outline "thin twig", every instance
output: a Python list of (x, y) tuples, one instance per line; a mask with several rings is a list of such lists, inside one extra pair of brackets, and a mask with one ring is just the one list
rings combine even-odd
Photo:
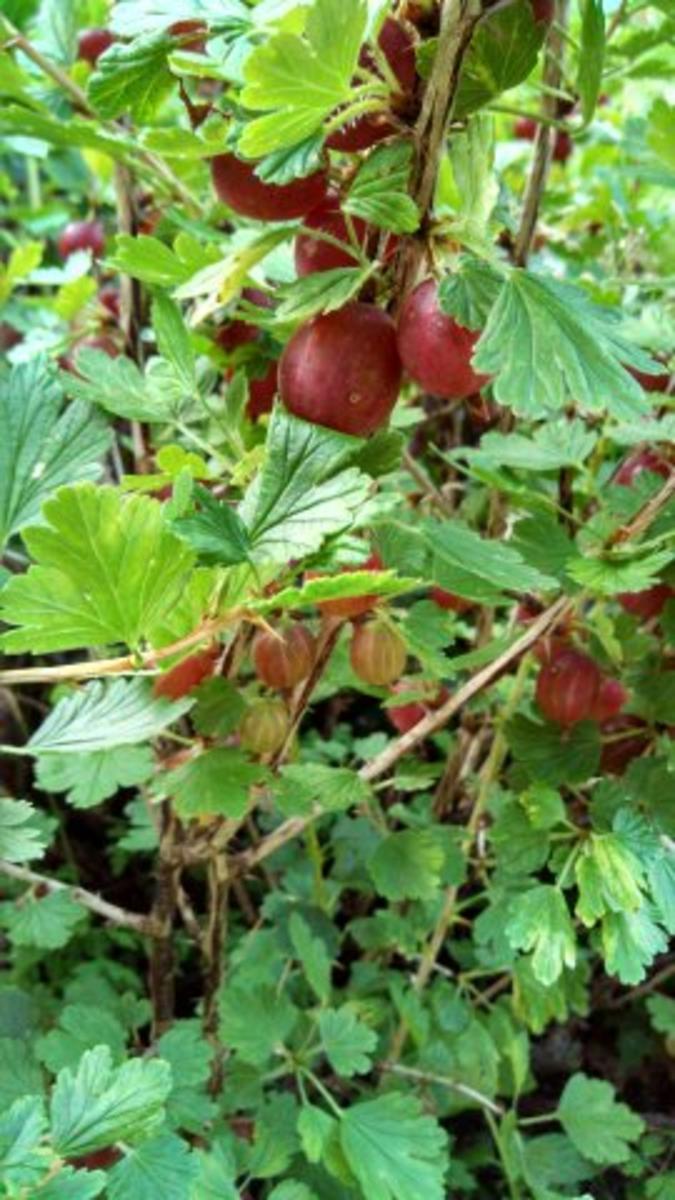
[(300, 686), (292, 705), (288, 730), (284, 743), (272, 760), (272, 767), (277, 770), (286, 759), (292, 746), (296, 733), (316, 687), (325, 671), (338, 639), (343, 625), (343, 621), (329, 619), (324, 622), (318, 644), (312, 669), (309, 675)]
[(503, 1116), (505, 1111), (502, 1106), (473, 1087), (448, 1077), (401, 1065), (394, 1062), (385, 1062), (380, 1068), (383, 1072), (387, 1072), (425, 1084), (444, 1087), (456, 1092), (498, 1116)]
[(79, 886), (70, 885), (60, 880), (54, 879), (35, 872), (27, 868), (4, 860), (0, 860), (0, 872), (13, 879), (39, 887), (50, 893), (65, 892), (74, 900), (116, 926), (129, 928), (138, 933), (154, 937), (163, 932), (163, 926), (151, 916), (132, 912), (110, 903), (93, 893)]
[(174, 848), (179, 830), (168, 801), (162, 805), (161, 815), (162, 823), (160, 837), (155, 898), (152, 911), (154, 919), (161, 932), (154, 936), (150, 949), (149, 976), (149, 987), (152, 1007), (152, 1036), (154, 1041), (173, 1024), (175, 1005), (175, 951), (173, 937), (173, 924), (178, 905), (181, 869), (177, 863)]

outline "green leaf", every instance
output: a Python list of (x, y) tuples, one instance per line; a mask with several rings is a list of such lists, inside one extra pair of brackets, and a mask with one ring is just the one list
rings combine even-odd
[(525, 1140), (524, 1145), (525, 1160), (529, 1178), (539, 1186), (546, 1188), (557, 1185), (575, 1185), (593, 1175), (594, 1169), (577, 1151), (572, 1143), (565, 1135), (558, 1133), (552, 1133)]
[(132, 747), (126, 746), (97, 751), (92, 753), (63, 754), (42, 753), (38, 760), (36, 772), (38, 786), (46, 792), (67, 792), (67, 801), (76, 808), (84, 809), (94, 807), (115, 794), (122, 788), (133, 788), (147, 781), (154, 774), (155, 765), (151, 749), (147, 746)]
[(366, 27), (367, 7), (363, 0), (314, 0), (307, 19), (304, 37), (294, 33), (282, 32), (270, 36), (249, 55), (244, 66), (245, 86), (241, 94), (241, 101), (245, 108), (269, 113), (247, 123), (238, 147), (244, 156), (254, 158), (300, 143), (317, 131), (325, 117), (335, 108), (351, 99), (352, 81)]
[(671, 562), (673, 556), (670, 550), (652, 552), (645, 556), (627, 559), (622, 555), (601, 557), (571, 558), (565, 566), (570, 577), (590, 591), (602, 596), (613, 596), (624, 591), (639, 591), (648, 589), (659, 581), (662, 570)]
[(175, 1023), (172, 1028), (159, 1039), (158, 1048), (160, 1057), (170, 1064), (173, 1084), (167, 1103), (167, 1115), (172, 1125), (198, 1134), (214, 1114), (214, 1104), (207, 1091), (213, 1056), (213, 1049), (204, 1038), (198, 1021), (184, 1020)]
[(584, 124), (588, 124), (593, 116), (601, 89), (605, 54), (605, 20), (603, 8), (603, 0), (580, 0), (582, 20), (577, 83), (577, 89), (580, 99)]
[(171, 1077), (169, 1065), (157, 1059), (130, 1059), (117, 1068), (113, 1066), (110, 1049), (106, 1046), (98, 1046), (84, 1054), (76, 1070), (65, 1068), (59, 1073), (52, 1093), (50, 1107), (52, 1136), (58, 1153), (65, 1157), (81, 1156), (120, 1141), (136, 1144), (154, 1135), (164, 1119), (164, 1104), (171, 1089)]
[(298, 279), (284, 288), (282, 301), (277, 310), (277, 315), (280, 322), (293, 321), (303, 321), (319, 312), (329, 312), (340, 308), (359, 292), (371, 273), (371, 267), (341, 267), (313, 273)]
[(536, 66), (538, 54), (545, 35), (544, 23), (535, 23), (531, 6), (526, 0), (517, 0), (514, 4), (490, 14), (477, 28), (464, 62), (453, 113), (456, 118), (461, 118), (493, 101), (497, 96), (526, 79)]
[(27, 744), (29, 752), (39, 756), (46, 753), (77, 754), (106, 750), (112, 747), (133, 745), (153, 739), (191, 708), (192, 701), (188, 698), (173, 702), (154, 697), (148, 680), (139, 678), (134, 680), (93, 681), (61, 699)]
[(31, 892), (23, 896), (19, 905), (6, 904), (1, 907), (3, 922), (12, 941), (16, 945), (48, 950), (58, 949), (66, 945), (86, 916), (86, 910), (72, 898), (67, 891), (59, 890), (40, 897)]
[(564, 967), (573, 968), (576, 962), (576, 942), (573, 924), (562, 892), (550, 885), (540, 884), (521, 893), (512, 900), (506, 927), (507, 938), (513, 947), (527, 952), (533, 951), (532, 966), (535, 977), (544, 985), (554, 984), (561, 974)]
[(35, 807), (29, 802), (22, 800), (15, 800), (8, 797), (0, 797), (0, 858), (13, 863), (27, 862), (42, 856), (49, 840), (42, 825), (36, 820), (37, 814)]
[(647, 997), (646, 1004), (652, 1025), (656, 1031), (668, 1037), (675, 1036), (675, 999), (660, 994)]
[(636, 1141), (644, 1131), (644, 1122), (627, 1105), (616, 1102), (614, 1089), (608, 1082), (590, 1078), (582, 1073), (576, 1073), (568, 1081), (563, 1091), (558, 1108), (558, 1116), (565, 1131), (579, 1152), (592, 1163), (615, 1164), (627, 1161), (630, 1154), (630, 1143)]
[(16, 1100), (9, 1110), (0, 1116), (0, 1178), (7, 1189), (7, 1196), (19, 1196), (27, 1194), (27, 1189), (38, 1183), (49, 1168), (49, 1151), (40, 1145), (47, 1126), (42, 1099), (37, 1096), (28, 1096)]
[(350, 525), (354, 514), (365, 499), (369, 488), (368, 478), (348, 465), (358, 440), (290, 416), (277, 407), (271, 418), (266, 444), (267, 456), (262, 470), (244, 496), (239, 515), (247, 527), (252, 547), (251, 558), (258, 563), (287, 562), (289, 558), (300, 558), (318, 549), (325, 537)]
[(240, 690), (234, 683), (221, 677), (215, 677), (202, 684), (196, 691), (196, 703), (191, 715), (192, 722), (199, 733), (209, 737), (223, 737), (234, 731), (238, 725), (246, 706)]
[(128, 112), (140, 125), (151, 120), (158, 108), (174, 87), (174, 79), (168, 67), (167, 56), (174, 46), (173, 40), (165, 31), (143, 35), (128, 43), (117, 42), (99, 59), (88, 83), (88, 96), (99, 115), (105, 118), (116, 118)]
[(224, 1044), (235, 1051), (243, 1062), (261, 1067), (271, 1058), (278, 1046), (282, 1045), (291, 1033), (298, 1015), (298, 1010), (283, 993), (279, 994), (276, 987), (265, 985), (235, 983), (224, 986), (220, 995), (220, 1034)]
[(99, 1045), (109, 1046), (114, 1063), (123, 1060), (126, 1041), (126, 1032), (115, 1016), (106, 1010), (83, 1004), (69, 1004), (59, 1012), (58, 1026), (37, 1040), (35, 1048), (37, 1058), (55, 1075), (64, 1067), (76, 1067), (84, 1052)]
[(462, 254), (453, 273), (444, 277), (439, 284), (439, 306), (443, 312), (452, 317), (461, 325), (472, 330), (483, 330), (504, 283), (504, 275), (496, 266), (482, 259)]
[(507, 724), (506, 735), (516, 760), (524, 766), (532, 780), (552, 785), (582, 783), (596, 772), (600, 760), (601, 740), (596, 722), (587, 721), (579, 723), (564, 731), (556, 724), (535, 722), (522, 715), (518, 715)]
[(223, 1144), (216, 1141), (210, 1152), (195, 1150), (199, 1171), (188, 1200), (241, 1200), (241, 1194), (235, 1183), (238, 1172), (231, 1147), (229, 1143)]
[(499, 195), (499, 189), (494, 166), (494, 151), (495, 143), (494, 118), (489, 114), (477, 113), (468, 120), (466, 129), (450, 139), (450, 155), (459, 202), (459, 219), (453, 222), (453, 238), (462, 244), (485, 250), (489, 256), (492, 252), (492, 239), (489, 231), (490, 219)]
[(116, 252), (109, 260), (110, 266), (147, 284), (168, 287), (181, 285), (194, 274), (195, 267), (184, 261), (159, 239), (148, 235), (133, 236), (125, 234), (116, 234)]
[(123, 497), (116, 488), (85, 483), (59, 489), (43, 506), (44, 525), (24, 530), (24, 542), (38, 565), (11, 580), (1, 593), (2, 619), (21, 628), (2, 634), (1, 643), (8, 652), (28, 650), (32, 653), (122, 642), (135, 649), (176, 600), (192, 563), (192, 553), (166, 526), (160, 503), (141, 496)]
[(647, 143), (658, 157), (670, 167), (675, 169), (675, 138), (673, 138), (673, 130), (675, 118), (675, 107), (666, 100), (660, 97), (654, 101), (649, 116), (649, 126), (647, 136)]
[(290, 1180), (286, 1180), (275, 1187), (269, 1195), (269, 1200), (318, 1200), (316, 1193), (309, 1188), (306, 1184), (296, 1181)]
[(240, 517), (226, 502), (220, 502), (205, 488), (197, 487), (194, 491), (194, 497), (198, 507), (196, 512), (172, 521), (172, 528), (191, 545), (203, 562), (228, 566), (249, 561), (250, 545), (248, 533)]
[(38, 357), (12, 368), (6, 377), (0, 379), (0, 545), (4, 545), (8, 538), (37, 517), (42, 501), (63, 483), (98, 478), (101, 473), (101, 461), (110, 444), (110, 433), (85, 404), (77, 403), (60, 412), (61, 391), (45, 360)]
[(176, 1135), (164, 1133), (129, 1150), (121, 1161), (115, 1164), (109, 1173), (108, 1188), (109, 1200), (154, 1200), (161, 1196), (163, 1200), (189, 1200), (191, 1186), (198, 1170), (198, 1164), (188, 1145)]
[(259, 1109), (256, 1116), (254, 1140), (247, 1164), (247, 1171), (255, 1178), (262, 1179), (271, 1178), (285, 1172), (289, 1167), (298, 1147), (297, 1122), (297, 1104), (293, 1096), (283, 1093), (270, 1097)]
[(334, 1137), (337, 1126), (336, 1120), (322, 1109), (310, 1104), (306, 1103), (302, 1106), (297, 1123), (297, 1128), (301, 1140), (303, 1152), (310, 1163), (318, 1163), (324, 1156), (329, 1143)]
[(601, 940), (607, 973), (618, 977), (622, 984), (635, 985), (645, 980), (647, 968), (658, 954), (665, 952), (668, 947), (668, 937), (654, 918), (654, 914), (646, 904), (638, 912), (607, 913), (602, 919)]
[(159, 292), (155, 295), (152, 304), (152, 322), (159, 351), (172, 365), (181, 384), (187, 394), (192, 394), (196, 389), (195, 356), (190, 337), (178, 305), (167, 294)]
[(305, 977), (320, 1001), (327, 1003), (331, 992), (331, 960), (323, 941), (313, 934), (309, 926), (299, 913), (295, 912), (291, 916), (288, 928), (291, 941), (295, 954), (302, 965)]
[(67, 393), (90, 405), (97, 405), (113, 415), (130, 420), (138, 420), (152, 423), (163, 422), (175, 416), (179, 401), (171, 388), (162, 387), (161, 382), (153, 374), (158, 360), (151, 360), (152, 370), (148, 367), (144, 376), (132, 360), (123, 356), (112, 358), (101, 350), (84, 348), (76, 353), (77, 374), (70, 372), (61, 372), (60, 379)]
[(649, 882), (654, 902), (659, 912), (660, 919), (670, 935), (675, 935), (675, 855), (665, 852), (649, 866)]
[[(458, 520), (427, 523), (427, 541), (434, 554), (433, 578), (448, 589), (473, 598), (488, 601), (504, 590), (538, 591), (558, 586), (556, 580), (528, 565), (517, 550), (501, 541), (487, 539)], [(470, 563), (470, 574), (466, 568)]]
[(638, 859), (622, 842), (620, 836), (614, 833), (602, 834), (593, 833), (583, 847), (575, 866), (579, 897), (576, 908), (576, 913), (588, 928), (607, 912), (636, 911), (641, 908), (643, 901), (644, 872)]
[(492, 431), (482, 435), (479, 450), (472, 455), (478, 462), (488, 461), (496, 466), (534, 472), (545, 471), (556, 471), (566, 466), (582, 467), (597, 443), (596, 435), (580, 419), (550, 421), (528, 433), (514, 433), (504, 434)]
[[(35, 268), (39, 266), (42, 259), (44, 247), (41, 242), (26, 242), (12, 249), (6, 263), (0, 269), (0, 307), (7, 302), (15, 286), (25, 281)], [(6, 56), (0, 55), (0, 67)]]
[(431, 830), (420, 829), (394, 832), (382, 840), (368, 862), (368, 870), (379, 894), (392, 901), (408, 899), (427, 900), (433, 898), (440, 885), (444, 856), (443, 849)]
[(521, 416), (538, 417), (560, 411), (570, 399), (576, 402), (582, 412), (599, 413), (605, 410), (620, 419), (648, 413), (649, 403), (641, 389), (622, 364), (647, 371), (654, 370), (651, 360), (617, 332), (618, 313), (595, 305), (582, 290), (552, 278), (535, 275), (523, 270), (512, 270), (501, 290), (472, 359), (476, 370), (492, 375), (495, 399)]
[(15, 1100), (25, 1095), (40, 1094), (43, 1087), (43, 1073), (33, 1054), (32, 1048), (27, 1039), (18, 1037), (0, 1036), (0, 1112), (5, 1113)]
[(371, 1057), (377, 1045), (377, 1035), (357, 1018), (352, 1009), (347, 1004), (338, 1009), (328, 1009), (319, 1015), (319, 1029), (324, 1051), (333, 1069), (341, 1076), (350, 1077), (356, 1074), (364, 1074), (369, 1072), (372, 1066)]
[(251, 802), (250, 791), (253, 785), (264, 778), (265, 770), (260, 764), (254, 763), (240, 750), (232, 747), (215, 747), (202, 752), (176, 769), (162, 774), (159, 784), (164, 792), (174, 797), (176, 810), (181, 817), (187, 818), (209, 814), (238, 819), (245, 815)]
[(104, 1172), (100, 1171), (83, 1170), (77, 1171), (67, 1165), (59, 1171), (58, 1175), (40, 1184), (39, 1192), (40, 1200), (92, 1200), (101, 1195), (106, 1185), (106, 1176)]
[(0, 135), (35, 138), (57, 147), (74, 147), (98, 150), (116, 159), (129, 157), (133, 149), (132, 141), (121, 135), (115, 136), (105, 133), (89, 118), (78, 118), (70, 115), (67, 121), (46, 112), (31, 112), (25, 106), (8, 105), (0, 109)]
[(413, 233), (419, 228), (420, 216), (417, 206), (409, 194), (409, 182), (412, 160), (412, 145), (406, 141), (397, 141), (374, 149), (361, 165), (352, 182), (343, 205), (343, 210), (377, 227), (397, 233)]
[(326, 812), (339, 812), (354, 806), (367, 804), (372, 798), (371, 788), (352, 769), (332, 767), (320, 763), (304, 762), (300, 764), (291, 764), (283, 767), (275, 791), (275, 804), (285, 816), (310, 814), (316, 805)]
[(349, 1166), (368, 1200), (421, 1200), (442, 1200), (446, 1194), (444, 1179), (447, 1164), (446, 1135), (433, 1117), (423, 1114), (419, 1100), (396, 1092), (373, 1100), (354, 1104), (341, 1115), (340, 1142)]

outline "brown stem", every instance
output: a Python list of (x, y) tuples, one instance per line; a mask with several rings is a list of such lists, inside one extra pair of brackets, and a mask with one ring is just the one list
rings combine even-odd
[(226, 918), (229, 888), (226, 859), (223, 855), (216, 855), (210, 860), (208, 868), (208, 918), (204, 941), (205, 979), (203, 1021), (204, 1033), (211, 1041), (215, 1038), (218, 1022), (217, 997), (223, 974), (223, 955), (226, 932)]
[(81, 887), (71, 885), (35, 872), (27, 868), (0, 859), (0, 873), (18, 881), (37, 886), (50, 893), (65, 892), (74, 900), (114, 925), (131, 929), (143, 935), (156, 936), (162, 931), (162, 927), (153, 916), (149, 916), (132, 912), (110, 903)]
[[(532, 163), (526, 187), (520, 225), (516, 236), (513, 256), (515, 264), (520, 267), (526, 267), (535, 234), (541, 200), (550, 168), (553, 140), (553, 133), (550, 124), (540, 123), (537, 128)], [(566, 20), (568, 0), (558, 0), (557, 15), (560, 29), (554, 23), (548, 35), (542, 79), (544, 84), (553, 89), (559, 89), (562, 81), (562, 63), (565, 45), (563, 28)], [(554, 95), (544, 93), (542, 100), (542, 116), (551, 120), (556, 116), (558, 101)]]
[(168, 803), (164, 804), (162, 814), (162, 825), (157, 870), (156, 889), (152, 915), (160, 931), (153, 939), (150, 951), (149, 976), (149, 986), (152, 1008), (152, 1036), (154, 1041), (173, 1024), (175, 1005), (175, 957), (173, 937), (173, 926), (178, 904), (181, 869), (174, 854), (174, 849), (177, 833), (176, 823)]
[(298, 728), (311, 699), (313, 693), (327, 666), (340, 634), (344, 622), (329, 620), (323, 624), (311, 673), (301, 685), (294, 699), (291, 712), (288, 731), (283, 745), (274, 757), (271, 766), (277, 770), (286, 759), (291, 748)]

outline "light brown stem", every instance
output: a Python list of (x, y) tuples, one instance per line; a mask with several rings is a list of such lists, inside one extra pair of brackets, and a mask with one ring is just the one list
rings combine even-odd
[(154, 917), (129, 911), (106, 901), (97, 895), (77, 886), (70, 885), (60, 880), (51, 878), (35, 872), (27, 868), (4, 860), (0, 860), (0, 873), (17, 881), (40, 887), (50, 893), (65, 892), (74, 900), (115, 926), (131, 929), (138, 933), (154, 937), (163, 932), (163, 926)]

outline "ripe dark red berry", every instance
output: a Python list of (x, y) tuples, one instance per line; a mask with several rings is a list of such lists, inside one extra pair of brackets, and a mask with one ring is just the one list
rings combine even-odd
[(405, 301), (400, 314), (398, 329), (398, 347), (403, 366), (414, 381), (431, 394), (448, 399), (462, 399), (474, 394), (489, 382), (489, 377), (476, 374), (471, 365), (471, 357), (481, 333), (468, 330), (441, 311), (438, 300), (438, 289), (435, 280), (427, 279), (415, 288)]
[(153, 692), (156, 697), (161, 697), (171, 700), (176, 700), (185, 696), (212, 674), (219, 651), (217, 647), (211, 647), (189, 656), (155, 679), (153, 686)]
[(396, 131), (396, 127), (387, 113), (373, 113), (364, 115), (346, 124), (331, 134), (326, 140), (326, 145), (329, 149), (345, 153), (354, 153), (364, 150), (393, 135)]
[(239, 734), (241, 745), (254, 755), (273, 754), (283, 746), (289, 729), (289, 715), (285, 703), (279, 699), (262, 699), (252, 704), (244, 715), (239, 727)]
[(17, 330), (7, 322), (0, 322), (0, 352), (5, 353), (10, 350), (23, 341), (23, 334)]
[(611, 678), (604, 678), (600, 683), (591, 714), (592, 718), (601, 724), (617, 716), (629, 698), (628, 693), (619, 680)]
[[(243, 320), (228, 320), (216, 331), (215, 340), (218, 346), (227, 352), (231, 352), (240, 347), (257, 339), (261, 333), (258, 327)], [(267, 294), (256, 288), (244, 288), (242, 292), (242, 299), (260, 308), (271, 309), (274, 305), (272, 298)]]
[(514, 126), (514, 136), (519, 139), (534, 141), (538, 127), (538, 122), (533, 118), (524, 116), (517, 119)]
[(182, 48), (197, 53), (205, 53), (206, 48), (205, 37), (207, 30), (205, 23), (198, 19), (187, 19), (175, 22), (167, 28), (167, 32), (172, 36), (180, 40)]
[(110, 1146), (92, 1152), (86, 1155), (69, 1158), (65, 1160), (69, 1165), (81, 1170), (88, 1170), (92, 1171), (107, 1168), (113, 1166), (122, 1156), (122, 1151), (115, 1146)]
[[(415, 45), (412, 37), (408, 30), (398, 21), (393, 18), (389, 17), (383, 23), (378, 38), (378, 44), (385, 56), (390, 68), (395, 76), (402, 92), (410, 92), (414, 90), (417, 80)], [(367, 49), (364, 53), (364, 58), (371, 59)]]
[(396, 402), (400, 388), (402, 371), (397, 349), (395, 324), (383, 310), (367, 303), (353, 302), (338, 310), (315, 317), (299, 328), (286, 346), (280, 362), (279, 381), (282, 400), (291, 413), (306, 420), (355, 436), (366, 437), (385, 424)]
[(546, 718), (566, 728), (584, 720), (591, 719), (598, 692), (602, 681), (600, 670), (594, 661), (579, 651), (569, 649), (555, 657), (553, 661), (542, 667), (539, 673), (536, 686), (536, 699), (539, 707)]
[(120, 315), (120, 292), (118, 287), (113, 284), (105, 284), (100, 289), (98, 295), (99, 304), (105, 309), (109, 317), (118, 322)]
[(553, 146), (552, 157), (554, 161), (562, 163), (566, 162), (573, 150), (573, 143), (569, 134), (564, 130), (558, 130), (556, 134)]
[(624, 486), (631, 486), (637, 477), (644, 471), (649, 471), (667, 479), (670, 474), (670, 467), (667, 461), (655, 450), (650, 447), (645, 447), (630, 454), (620, 465), (613, 478), (614, 483)]
[[(345, 620), (355, 618), (369, 612), (377, 602), (379, 596), (367, 594), (359, 596), (319, 602), (317, 606), (324, 615)], [(365, 562), (357, 566), (342, 568), (346, 572), (361, 571), (379, 571), (383, 569), (383, 564), (378, 554), (371, 554)], [(323, 577), (317, 572), (307, 572), (305, 577), (307, 580)]]
[(447, 611), (453, 611), (457, 613), (462, 613), (467, 611), (474, 607), (474, 602), (447, 591), (438, 587), (433, 587), (430, 592), (430, 598), (441, 608)]
[(555, 13), (555, 0), (530, 0), (533, 17), (536, 23), (540, 23), (550, 24), (553, 20)]
[(601, 727), (603, 742), (600, 766), (602, 771), (609, 774), (622, 775), (631, 761), (642, 755), (649, 745), (650, 739), (647, 724), (638, 717), (630, 715), (620, 715), (603, 723)]
[(92, 65), (96, 64), (98, 59), (117, 39), (112, 32), (104, 28), (92, 28), (81, 31), (78, 40), (78, 58), (85, 60)]
[(625, 611), (642, 620), (647, 620), (660, 614), (671, 596), (675, 595), (675, 591), (668, 584), (658, 584), (648, 589), (634, 593), (620, 593), (617, 598)]
[(104, 253), (105, 245), (105, 235), (102, 223), (94, 220), (84, 220), (69, 223), (60, 234), (57, 243), (57, 248), (60, 256), (65, 259), (78, 250), (90, 250), (95, 258), (100, 256)]
[(249, 419), (254, 422), (261, 416), (272, 411), (274, 400), (278, 390), (278, 362), (275, 360), (270, 363), (264, 375), (249, 378), (248, 384), (249, 396), (246, 408), (246, 413)]
[(399, 679), (405, 668), (407, 657), (407, 648), (405, 642), (396, 630), (378, 620), (372, 620), (356, 627), (353, 632), (350, 648), (350, 661), (355, 674), (364, 682), (372, 686), (386, 686), (393, 683)]
[(571, 649), (570, 643), (565, 635), (551, 634), (544, 634), (532, 647), (532, 652), (537, 660), (543, 664), (550, 664), (562, 654)]
[(304, 216), (321, 202), (326, 194), (327, 182), (325, 172), (321, 170), (283, 185), (266, 184), (255, 175), (256, 162), (246, 162), (230, 154), (214, 157), (211, 164), (212, 176), (215, 189), (220, 199), (240, 215), (255, 219), (269, 221), (280, 221), (294, 219)]
[(252, 657), (256, 675), (267, 686), (280, 689), (291, 689), (310, 674), (315, 658), (316, 652), (316, 643), (312, 634), (304, 625), (296, 623), (283, 632), (260, 631), (254, 638), (252, 649)]
[[(335, 193), (330, 193), (323, 202), (310, 212), (304, 221), (305, 226), (331, 236), (344, 244), (344, 249), (306, 233), (299, 234), (295, 241), (294, 251), (296, 270), (300, 277), (316, 272), (345, 267), (353, 267), (357, 265), (357, 260), (351, 246), (348, 226), (340, 207), (339, 198)], [(368, 238), (368, 228), (365, 222), (359, 218), (352, 218), (352, 226), (359, 244), (363, 248)]]
[(651, 393), (662, 393), (667, 391), (670, 381), (670, 375), (667, 370), (654, 374), (644, 372), (629, 366), (627, 369), (636, 381), (640, 384), (644, 391)]

